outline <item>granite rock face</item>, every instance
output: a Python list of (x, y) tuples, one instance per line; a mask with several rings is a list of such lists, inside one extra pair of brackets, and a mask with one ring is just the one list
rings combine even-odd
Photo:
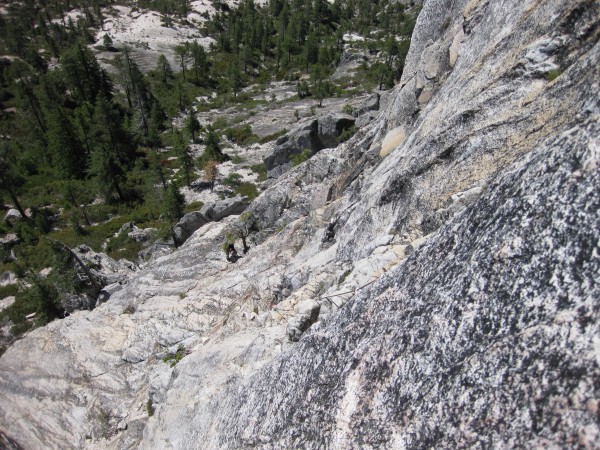
[[(234, 264), (227, 263), (221, 249), (224, 234), (238, 219), (234, 216), (203, 225), (177, 251), (157, 259), (130, 276), (106, 303), (37, 329), (15, 343), (0, 357), (0, 430), (24, 448), (206, 448), (597, 448), (600, 441), (600, 303), (600, 98), (599, 2), (588, 0), (428, 0), (419, 16), (401, 83), (383, 102), (378, 117), (339, 147), (321, 150), (306, 162), (280, 175), (248, 208), (261, 224), (248, 253)], [(179, 352), (178, 363), (164, 362)]]
[(356, 296), (350, 304), (320, 325), (315, 325), (297, 348), (284, 354), (243, 383), (235, 383), (209, 403), (182, 416), (195, 426), (179, 437), (182, 448), (204, 435), (212, 437), (205, 448), (278, 448), (302, 446), (306, 448), (440, 448), (466, 447), (538, 448), (562, 442), (593, 449), (599, 441), (598, 411), (600, 356), (596, 349), (599, 336), (600, 260), (598, 256), (600, 153), (597, 143), (600, 126), (597, 116), (538, 147), (521, 163), (489, 185), (485, 194), (470, 208), (442, 229), (424, 248)]

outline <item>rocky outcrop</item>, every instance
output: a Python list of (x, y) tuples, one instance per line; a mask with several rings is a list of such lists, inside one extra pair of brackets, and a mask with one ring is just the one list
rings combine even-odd
[[(0, 428), (26, 448), (422, 448), (491, 447), (506, 448), (597, 447), (600, 362), (598, 355), (599, 318), (600, 135), (598, 2), (586, 0), (541, 2), (534, 0), (462, 1), (428, 0), (419, 16), (401, 83), (387, 99), (377, 119), (337, 148), (321, 150), (306, 162), (279, 176), (249, 207), (262, 228), (249, 252), (235, 264), (228, 264), (220, 248), (233, 216), (201, 226), (178, 250), (147, 265), (104, 304), (36, 330), (13, 344), (0, 359)], [(330, 223), (334, 224), (334, 239), (325, 239)]]
[(308, 151), (307, 158), (312, 156), (324, 148), (331, 148), (337, 146), (338, 142), (338, 137), (346, 130), (354, 126), (355, 118), (349, 115), (336, 113), (323, 116), (316, 120), (309, 121), (301, 125), (290, 133), (278, 139), (275, 148), (263, 159), (268, 171), (269, 178), (277, 178), (289, 170), (293, 167), (293, 157)]
[(355, 122), (355, 118), (346, 114), (330, 114), (318, 119), (318, 137), (324, 149), (325, 148), (330, 148), (338, 146), (338, 137), (346, 130), (352, 127)]
[(296, 307), (297, 314), (289, 321), (286, 331), (289, 340), (296, 343), (300, 338), (303, 332), (307, 330), (312, 325), (317, 322), (321, 306), (315, 299), (308, 299), (298, 304)]
[(156, 236), (158, 233), (158, 229), (154, 228), (139, 228), (132, 222), (122, 225), (120, 232), (126, 232), (129, 237), (139, 243), (143, 245), (148, 245), (155, 240)]
[(291, 160), (292, 156), (298, 155), (307, 150), (313, 154), (323, 148), (321, 143), (318, 138), (318, 120), (312, 120), (301, 125), (290, 133), (278, 139), (274, 148), (264, 159), (264, 163), (267, 168), (269, 178), (276, 178), (291, 168), (292, 164)]
[(16, 209), (12, 208), (7, 211), (7, 212), (4, 217), (4, 222), (9, 222), (11, 223), (20, 220), (22, 217), (21, 213)]
[(117, 261), (102, 253), (98, 253), (94, 251), (87, 245), (79, 245), (73, 249), (74, 254), (84, 262), (88, 267), (91, 273), (100, 285), (104, 286), (115, 283), (126, 283), (132, 275), (136, 272), (137, 266), (133, 263), (124, 259)]
[(197, 229), (210, 222), (219, 221), (229, 216), (241, 214), (247, 207), (249, 203), (245, 197), (238, 196), (226, 199), (204, 205), (199, 211), (192, 212), (184, 215), (174, 228), (174, 236), (178, 245), (183, 244)]
[(366, 98), (364, 102), (356, 108), (355, 108), (353, 112), (353, 116), (357, 118), (355, 124), (357, 128), (361, 128), (367, 125), (373, 121), (377, 116), (377, 112), (380, 107), (380, 101), (381, 97), (379, 93), (374, 93)]
[(353, 110), (352, 115), (357, 118), (365, 114), (370, 112), (379, 110), (380, 104), (380, 93), (373, 93), (362, 102), (363, 103)]

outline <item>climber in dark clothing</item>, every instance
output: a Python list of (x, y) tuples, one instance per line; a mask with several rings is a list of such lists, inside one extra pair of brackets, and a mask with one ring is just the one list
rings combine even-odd
[(228, 244), (227, 253), (227, 260), (230, 262), (236, 262), (239, 258), (237, 252), (233, 243)]

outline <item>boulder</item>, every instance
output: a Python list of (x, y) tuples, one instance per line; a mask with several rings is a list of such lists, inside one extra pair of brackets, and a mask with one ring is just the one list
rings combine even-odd
[(0, 238), (0, 259), (4, 261), (8, 261), (14, 259), (15, 255), (13, 254), (12, 250), (14, 246), (20, 243), (20, 238), (14, 233), (10, 233)]
[(9, 296), (2, 299), (0, 299), (0, 312), (11, 306), (15, 301), (15, 296)]
[(13, 222), (18, 220), (22, 218), (21, 214), (18, 210), (14, 209), (9, 209), (6, 214), (4, 218), (5, 223), (6, 222)]
[(0, 245), (9, 247), (17, 244), (20, 242), (20, 238), (14, 233), (9, 233), (4, 236), (0, 238)]
[(157, 241), (138, 253), (139, 259), (145, 264), (153, 261), (163, 256), (170, 254), (173, 249), (173, 244), (172, 239), (168, 241), (170, 242)]
[(97, 253), (86, 245), (79, 245), (72, 250), (90, 269), (90, 271), (100, 285), (107, 285), (115, 283), (125, 283), (133, 273), (137, 270), (137, 266), (133, 263), (125, 259), (121, 259), (117, 261), (103, 253)]
[(342, 134), (342, 132), (354, 126), (355, 122), (355, 118), (349, 115), (336, 113), (337, 114), (330, 114), (318, 119), (318, 137), (324, 149), (325, 148), (332, 148), (337, 146), (338, 144), (337, 138)]
[(122, 225), (118, 232), (114, 234), (117, 236), (123, 233), (127, 233), (128, 237), (133, 239), (139, 243), (150, 243), (153, 239), (158, 231), (158, 229), (154, 228), (140, 228), (136, 226), (134, 221), (130, 221)]
[(200, 212), (207, 221), (219, 221), (231, 215), (239, 215), (246, 209), (249, 203), (245, 197), (237, 196), (235, 197), (226, 199), (216, 202), (207, 204), (203, 206)]
[(222, 200), (204, 205), (201, 210), (189, 213), (183, 216), (181, 220), (174, 226), (174, 237), (178, 245), (182, 244), (198, 229), (207, 223), (212, 222), (217, 222), (228, 216), (241, 214), (247, 207), (249, 203), (245, 197), (238, 196)]
[(87, 294), (64, 294), (61, 299), (61, 305), (66, 313), (71, 313), (78, 310), (91, 310), (95, 307), (96, 303), (95, 299), (91, 296)]
[(379, 110), (380, 106), (380, 95), (377, 93), (373, 93), (363, 101), (363, 103), (353, 111), (353, 117), (359, 117), (371, 111), (375, 111)]
[(136, 225), (128, 234), (129, 237), (133, 239), (137, 242), (142, 244), (151, 242), (155, 237), (159, 229), (153, 228), (138, 228)]
[(276, 141), (276, 145), (273, 149), (264, 159), (264, 163), (267, 168), (269, 178), (276, 178), (291, 168), (292, 164), (291, 160), (292, 156), (300, 154), (305, 150), (309, 150), (311, 155), (324, 148), (318, 139), (318, 130), (319, 126), (317, 120), (312, 120), (302, 124), (297, 128), (287, 135), (281, 137)]
[(320, 304), (316, 300), (312, 299), (308, 299), (301, 302), (296, 306), (296, 309), (298, 316), (302, 316), (307, 318), (311, 324), (315, 323), (318, 318), (320, 310)]
[(352, 127), (355, 123), (355, 118), (349, 115), (340, 113), (338, 114), (330, 114), (316, 120), (312, 120), (304, 123), (287, 135), (280, 138), (276, 141), (276, 145), (271, 152), (264, 158), (264, 162), (267, 168), (269, 178), (276, 178), (286, 172), (293, 166), (292, 157), (298, 155), (307, 150), (309, 151), (309, 156), (312, 156), (324, 148), (329, 148), (336, 147), (338, 143), (337, 139), (343, 131)]
[(105, 302), (115, 293), (121, 290), (123, 286), (119, 283), (112, 283), (112, 284), (105, 286), (100, 292), (98, 296), (96, 306)]
[(184, 215), (180, 220), (174, 227), (174, 237), (179, 245), (186, 241), (194, 232), (209, 221), (204, 216), (200, 211), (196, 211)]

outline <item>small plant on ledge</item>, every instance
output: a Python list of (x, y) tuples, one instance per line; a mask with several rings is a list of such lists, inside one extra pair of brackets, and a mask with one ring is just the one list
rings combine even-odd
[(187, 352), (185, 348), (181, 343), (178, 347), (177, 351), (174, 353), (170, 353), (166, 356), (163, 358), (163, 362), (168, 363), (169, 363), (171, 368), (175, 367), (175, 365), (183, 359), (183, 357), (187, 355)]

